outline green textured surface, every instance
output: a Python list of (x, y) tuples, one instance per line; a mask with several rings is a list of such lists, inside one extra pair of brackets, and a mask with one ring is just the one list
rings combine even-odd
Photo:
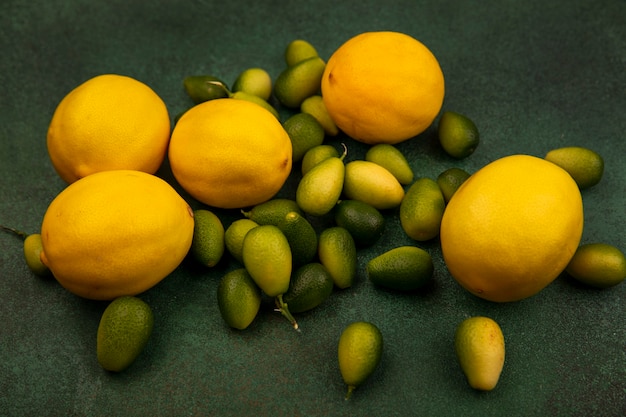
[[(4, 232), (0, 236), (0, 414), (7, 416), (54, 415), (89, 416), (165, 415), (276, 416), (622, 416), (626, 409), (626, 284), (604, 291), (588, 289), (563, 276), (535, 297), (513, 304), (495, 304), (478, 299), (461, 289), (447, 273), (436, 241), (418, 245), (432, 253), (436, 269), (434, 283), (421, 293), (401, 294), (376, 289), (364, 279), (364, 264), (377, 253), (409, 242), (395, 218), (390, 218), (380, 244), (359, 254), (359, 278), (353, 288), (333, 294), (325, 304), (298, 317), (303, 331), (298, 334), (268, 304), (250, 328), (243, 332), (229, 330), (219, 316), (215, 295), (219, 277), (239, 265), (229, 260), (208, 272), (188, 261), (156, 287), (141, 296), (154, 309), (155, 330), (147, 348), (127, 372), (116, 375), (101, 370), (96, 360), (96, 329), (106, 303), (83, 300), (63, 290), (55, 281), (35, 278), (23, 263), (20, 240)], [(100, 73), (121, 73), (146, 82), (164, 99), (173, 117), (191, 104), (181, 85), (185, 75), (209, 73), (232, 83), (243, 68), (265, 67), (275, 79), (284, 66), (283, 50), (295, 38), (309, 39), (325, 59), (351, 35), (381, 29), (405, 32), (423, 41), (437, 56), (447, 79), (444, 109), (464, 113), (476, 122), (482, 141), (474, 155), (460, 162), (449, 159), (438, 147), (434, 128), (401, 145), (417, 175), (435, 177), (453, 165), (472, 172), (490, 161), (515, 152), (542, 156), (555, 147), (577, 145), (590, 147), (605, 157), (606, 173), (599, 185), (583, 192), (586, 223), (582, 242), (602, 241), (626, 250), (625, 232), (626, 144), (626, 2), (622, 0), (512, 1), (359, 1), (178, 1), (4, 0), (0, 20), (0, 86), (0, 223), (36, 233), (49, 201), (64, 187), (48, 160), (45, 142), (46, 129), (55, 106), (71, 88)], [(469, 388), (456, 361), (451, 340), (460, 320), (479, 313), (499, 321), (507, 342), (507, 358), (499, 384), (493, 392), (479, 393)], [(347, 403), (336, 360), (336, 345), (342, 328), (355, 319), (377, 323), (386, 340), (380, 367)], [(350, 160), (363, 158), (366, 148), (339, 137), (330, 143), (347, 142)], [(297, 178), (292, 178), (280, 195), (292, 196)], [(238, 214), (220, 212), (226, 224)], [(160, 174), (172, 179), (166, 168)]]

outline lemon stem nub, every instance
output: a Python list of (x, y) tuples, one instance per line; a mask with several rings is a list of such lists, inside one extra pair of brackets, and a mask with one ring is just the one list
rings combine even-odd
[(0, 229), (1, 229), (14, 234), (22, 238), (22, 239), (26, 239), (28, 236), (28, 234), (26, 233), (13, 228), (8, 227), (1, 225), (0, 224)]
[(276, 311), (280, 312), (284, 317), (288, 319), (294, 328), (295, 330), (300, 331), (299, 326), (295, 319), (290, 312), (288, 308), (288, 305), (284, 302), (282, 298), (282, 293), (275, 298), (277, 309), (276, 307)]
[(353, 385), (349, 385), (348, 388), (345, 398), (345, 400), (349, 400), (351, 396), (352, 393), (356, 387)]

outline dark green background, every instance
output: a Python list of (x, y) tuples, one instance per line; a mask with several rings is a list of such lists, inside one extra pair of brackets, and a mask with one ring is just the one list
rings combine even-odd
[[(336, 293), (318, 309), (298, 316), (303, 331), (299, 334), (267, 305), (248, 331), (240, 332), (227, 329), (216, 307), (215, 292), (220, 276), (237, 265), (229, 258), (209, 272), (188, 261), (155, 288), (140, 296), (152, 306), (157, 324), (146, 351), (125, 373), (114, 375), (101, 370), (95, 359), (95, 333), (105, 303), (83, 300), (63, 290), (55, 281), (35, 278), (23, 263), (20, 240), (6, 233), (0, 235), (0, 414), (10, 416), (32, 415), (303, 416), (619, 416), (626, 410), (626, 284), (604, 291), (589, 289), (563, 275), (538, 295), (518, 303), (496, 304), (477, 299), (460, 288), (447, 273), (437, 242), (416, 243), (431, 252), (436, 268), (434, 283), (417, 294), (400, 294), (376, 289), (364, 278), (364, 264), (378, 252), (411, 242), (402, 231), (396, 218), (389, 216), (385, 235), (376, 247), (359, 253), (359, 277), (353, 288)], [(583, 192), (586, 222), (582, 242), (606, 242), (626, 251), (625, 217), (626, 2), (622, 0), (432, 1), (290, 1), (64, 0), (4, 0), (0, 17), (0, 223), (36, 233), (48, 204), (65, 185), (56, 175), (48, 159), (45, 142), (47, 126), (58, 101), (75, 86), (103, 72), (129, 75), (150, 85), (165, 101), (173, 117), (191, 104), (181, 85), (185, 75), (210, 73), (232, 83), (241, 70), (258, 65), (276, 77), (284, 67), (283, 52), (288, 42), (300, 37), (313, 43), (325, 60), (343, 41), (363, 31), (390, 30), (405, 32), (423, 41), (438, 58), (447, 80), (444, 108), (466, 114), (478, 124), (482, 142), (473, 156), (457, 162), (439, 149), (434, 126), (418, 137), (401, 145), (417, 176), (434, 177), (453, 165), (472, 172), (496, 158), (515, 153), (542, 156), (552, 148), (573, 145), (590, 147), (605, 157), (606, 171), (600, 185)], [(498, 387), (490, 393), (477, 393), (468, 386), (454, 356), (452, 340), (457, 323), (472, 315), (489, 315), (501, 324), (507, 343), (507, 359)], [(348, 403), (343, 400), (345, 390), (336, 363), (336, 344), (341, 330), (353, 320), (368, 320), (378, 325), (386, 341), (381, 365)], [(349, 160), (363, 158), (365, 148), (341, 136), (328, 142), (348, 144)], [(280, 195), (292, 197), (297, 179), (292, 177)], [(227, 226), (239, 213), (219, 212)], [(159, 174), (171, 180), (166, 166)]]

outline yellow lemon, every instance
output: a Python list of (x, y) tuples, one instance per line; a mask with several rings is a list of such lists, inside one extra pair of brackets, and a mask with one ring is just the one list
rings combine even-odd
[(444, 97), (444, 78), (437, 59), (425, 45), (408, 35), (396, 32), (384, 31), (362, 33), (348, 40), (333, 53), (327, 63), (322, 79), (322, 97), (329, 113), (338, 127), (350, 137), (368, 144), (383, 143), (393, 144), (412, 138), (428, 128), (440, 111)]
[(165, 103), (148, 85), (129, 77), (113, 74), (104, 74), (88, 80), (74, 89), (61, 100), (52, 117), (47, 134), (47, 146), (50, 159), (56, 171), (62, 179), (69, 183), (93, 173), (105, 170), (127, 169), (155, 173), (161, 165), (166, 155), (170, 133), (170, 119)]
[(485, 299), (498, 302), (516, 301), (536, 294), (554, 280), (566, 267), (578, 247), (583, 229), (583, 203), (578, 186), (567, 172), (556, 165), (541, 158), (525, 155), (511, 155), (497, 160), (480, 169), (465, 181), (452, 196), (445, 210), (441, 224), (440, 237), (443, 256), (450, 273), (462, 286), (472, 293)]
[(115, 170), (95, 173), (73, 183), (56, 196), (45, 213), (41, 229), (42, 243), (41, 259), (61, 285), (74, 294), (91, 299), (108, 300), (127, 295), (136, 295), (154, 286), (173, 271), (185, 257), (191, 246), (194, 227), (193, 212), (183, 198), (166, 182), (154, 175), (132, 170)]
[(245, 100), (236, 100), (226, 98), (207, 101), (192, 108), (181, 117), (173, 130), (169, 150), (169, 159), (174, 176), (180, 185), (194, 198), (210, 206), (221, 208), (242, 208), (257, 205), (270, 199), (281, 189), (291, 170), (292, 162), (292, 147), (290, 138), (279, 121), (269, 112), (260, 106)]

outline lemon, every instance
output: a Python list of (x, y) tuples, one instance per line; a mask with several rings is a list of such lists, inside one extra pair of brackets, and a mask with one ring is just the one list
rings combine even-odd
[(401, 291), (410, 291), (418, 289), (422, 287), (431, 280), (434, 270), (432, 259), (428, 252), (420, 248), (412, 246), (401, 246), (392, 249), (381, 254), (372, 259), (367, 263), (366, 268), (367, 274), (372, 283), (379, 286)]
[(296, 191), (296, 201), (299, 207), (306, 213), (315, 216), (323, 216), (331, 211), (338, 201), (344, 186), (345, 172), (345, 166), (343, 160), (346, 155), (345, 149), (344, 152), (340, 157), (329, 157), (320, 162), (304, 175), (298, 184)]
[(128, 368), (144, 349), (150, 338), (154, 324), (154, 317), (150, 306), (140, 298), (129, 296), (122, 296), (112, 301), (105, 309), (100, 320), (97, 332), (97, 359), (102, 368), (109, 371), (120, 372)]
[(323, 98), (318, 93), (307, 98), (301, 103), (300, 110), (304, 113), (311, 114), (322, 126), (326, 135), (331, 136), (335, 136), (339, 133), (336, 125), (332, 119), (324, 103)]
[(400, 205), (400, 219), (402, 228), (408, 236), (417, 241), (425, 241), (438, 237), (445, 208), (445, 200), (437, 182), (429, 178), (424, 177), (417, 180), (411, 185)]
[(441, 223), (440, 238), (443, 257), (449, 271), (459, 284), (475, 295), (492, 301), (503, 302), (520, 300), (535, 294), (552, 282), (565, 268), (579, 245), (583, 227), (583, 203), (578, 186), (567, 172), (556, 165), (541, 158), (525, 155), (512, 155), (498, 159), (483, 167), (463, 183), (448, 203)]
[(297, 39), (292, 41), (287, 45), (284, 56), (287, 66), (292, 66), (300, 62), (310, 58), (319, 57), (318, 53), (315, 47), (309, 42), (305, 40), (301, 39)]
[(369, 144), (384, 143), (394, 144), (414, 137), (426, 130), (433, 122), (442, 107), (444, 95), (444, 78), (437, 59), (425, 45), (412, 37), (402, 33), (387, 31), (361, 33), (351, 38), (338, 48), (329, 58), (321, 82), (322, 97), (329, 113), (338, 127), (350, 137)]
[(106, 170), (127, 169), (155, 173), (161, 165), (165, 157), (170, 137), (170, 119), (165, 103), (148, 85), (129, 77), (113, 74), (104, 74), (90, 79), (75, 88), (60, 101), (52, 117), (47, 134), (47, 147), (50, 159), (56, 171), (65, 182), (71, 183), (90, 174)]
[(335, 147), (331, 145), (323, 145), (316, 146), (307, 151), (304, 155), (301, 162), (301, 171), (303, 176), (309, 171), (316, 165), (320, 162), (330, 157), (340, 157), (339, 153)]
[(261, 303), (261, 291), (247, 271), (243, 267), (229, 272), (222, 277), (217, 289), (217, 299), (219, 311), (222, 318), (230, 327), (241, 330), (247, 329), (256, 317), (259, 311)]
[(259, 224), (247, 218), (243, 219), (238, 219), (232, 222), (226, 229), (224, 233), (224, 238), (226, 250), (238, 261), (242, 263), (243, 259), (242, 250), (243, 252), (243, 241), (248, 231), (259, 225)]
[(320, 91), (321, 79), (326, 64), (318, 55), (301, 61), (283, 70), (276, 79), (274, 85), (274, 95), (283, 106), (290, 108), (299, 108), (304, 100), (309, 97), (316, 94)]
[(478, 390), (487, 391), (494, 389), (498, 382), (503, 368), (505, 357), (505, 342), (501, 328), (495, 321), (487, 317), (477, 316), (463, 320), (457, 327), (454, 339), (455, 349), (459, 363), (471, 387)]
[(456, 167), (454, 167), (445, 170), (439, 174), (436, 181), (443, 195), (445, 202), (449, 202), (449, 201), (456, 191), (461, 185), (466, 180), (470, 177), (470, 174), (464, 170)]
[(617, 247), (604, 243), (590, 243), (579, 246), (573, 256), (566, 268), (566, 272), (571, 276), (577, 280), (588, 285), (599, 288), (608, 288), (617, 285), (626, 279), (626, 257)]
[(288, 291), (284, 294), (283, 299), (292, 313), (299, 313), (311, 310), (324, 302), (332, 293), (334, 284), (332, 278), (326, 268), (319, 263), (313, 262), (301, 266), (293, 274)]
[(373, 245), (383, 234), (385, 226), (385, 220), (382, 214), (377, 209), (370, 205), (361, 201), (355, 200), (340, 200), (334, 210), (334, 217), (337, 225), (347, 230), (353, 236), (356, 246), (365, 247)]
[(318, 257), (321, 264), (327, 269), (331, 276), (336, 287), (343, 289), (352, 286), (356, 277), (357, 265), (357, 254), (356, 245), (353, 238), (347, 230), (338, 226), (333, 226), (322, 231), (318, 238)]
[(172, 134), (169, 150), (169, 157), (172, 173), (179, 184), (193, 197), (206, 205), (218, 208), (242, 208), (262, 203), (273, 197), (282, 187), (291, 171), (292, 159), (291, 141), (279, 121), (270, 113), (259, 106), (245, 100), (235, 100), (228, 98), (208, 101), (195, 106), (185, 113), (177, 123)]
[(467, 157), (473, 153), (479, 144), (479, 132), (474, 122), (465, 116), (456, 112), (446, 111), (441, 116), (438, 127), (438, 135), (441, 146), (447, 154), (455, 158), (460, 159)]
[(264, 293), (276, 299), (277, 310), (291, 322), (294, 328), (298, 330), (298, 325), (283, 301), (283, 294), (288, 291), (292, 269), (292, 256), (288, 240), (276, 225), (261, 225), (250, 230), (244, 238), (242, 255), (244, 266), (254, 281)]
[(286, 214), (282, 220), (276, 225), (283, 233), (288, 240), (292, 255), (292, 261), (295, 266), (299, 266), (312, 261), (317, 253), (318, 245), (318, 240), (316, 231), (308, 220), (297, 212), (293, 211)]
[(366, 153), (365, 160), (375, 163), (383, 167), (393, 174), (400, 184), (405, 185), (411, 184), (414, 178), (414, 174), (408, 162), (403, 154), (395, 146), (388, 144), (378, 144), (371, 147)]
[(280, 116), (277, 110), (266, 100), (256, 95), (243, 91), (237, 91), (230, 94), (229, 98), (237, 100), (244, 100), (258, 105), (268, 111), (278, 120), (280, 120)]
[(55, 197), (46, 210), (41, 227), (42, 245), (41, 261), (48, 267), (61, 285), (74, 294), (90, 299), (109, 300), (125, 295), (136, 295), (154, 286), (173, 271), (187, 255), (192, 242), (194, 226), (193, 212), (185, 200), (167, 183), (158, 177), (138, 171), (126, 170), (116, 170), (92, 174), (71, 184)]
[(362, 201), (380, 210), (390, 209), (399, 206), (403, 199), (405, 194), (404, 189), (393, 174), (383, 167), (373, 162), (360, 160), (355, 160), (346, 164), (345, 169), (345, 179), (343, 187), (345, 198)]
[(597, 153), (590, 149), (582, 147), (565, 147), (552, 150), (546, 154), (545, 159), (558, 165), (567, 171), (577, 183), (580, 189), (585, 189), (593, 186), (600, 182), (604, 171), (604, 162), (602, 157)]
[(343, 379), (348, 388), (345, 399), (349, 399), (354, 389), (363, 384), (367, 379), (375, 370), (381, 360), (383, 349), (383, 337), (381, 332), (377, 326), (372, 323), (364, 321), (358, 321), (352, 323), (345, 327), (340, 336), (338, 344), (338, 359), (339, 369)]
[(188, 76), (184, 78), (183, 83), (185, 91), (194, 103), (198, 104), (210, 100), (221, 98), (225, 98), (229, 96), (229, 89), (225, 82), (216, 77), (208, 75), (197, 75), (195, 76)]
[(276, 198), (254, 206), (249, 211), (242, 210), (243, 215), (247, 218), (261, 225), (278, 225), (288, 213), (293, 212), (303, 215), (304, 213), (300, 208), (295, 200), (284, 198)]
[(266, 101), (270, 98), (272, 91), (272, 79), (268, 72), (262, 68), (255, 67), (253, 68), (248, 68), (239, 74), (232, 86), (232, 91), (236, 92), (240, 91), (257, 96)]
[(292, 160), (295, 162), (301, 160), (307, 151), (316, 146), (322, 145), (325, 133), (323, 128), (317, 120), (312, 115), (305, 113), (296, 113), (288, 118), (283, 124), (284, 129), (288, 134), (292, 143)]
[(209, 267), (215, 266), (221, 259), (225, 250), (225, 230), (221, 221), (216, 214), (208, 210), (202, 209), (194, 210), (194, 230), (191, 248), (191, 252), (195, 259), (202, 264)]

